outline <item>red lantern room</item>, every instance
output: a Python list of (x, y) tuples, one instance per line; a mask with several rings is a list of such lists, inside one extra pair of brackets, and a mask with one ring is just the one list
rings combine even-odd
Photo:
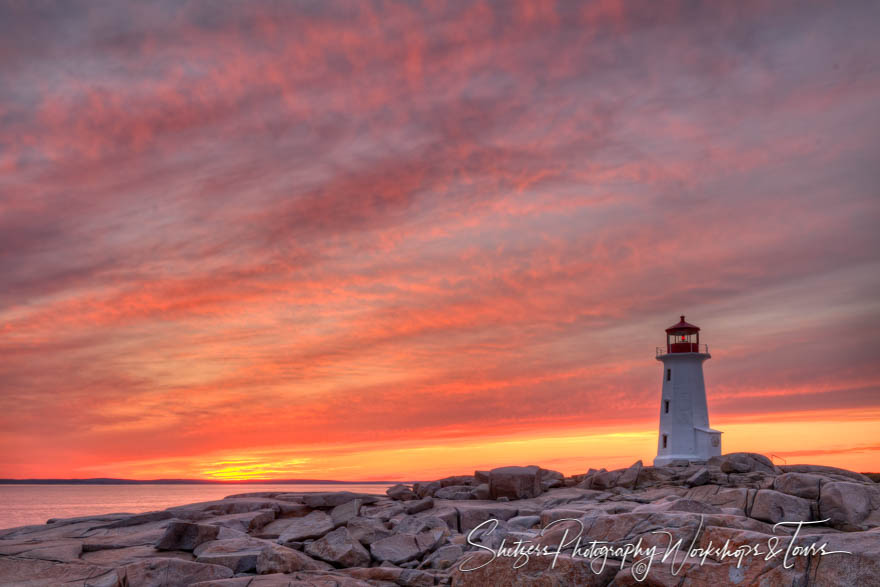
[(666, 329), (667, 337), (667, 353), (695, 353), (699, 352), (699, 334), (700, 328), (685, 321), (685, 315), (680, 316), (680, 322)]

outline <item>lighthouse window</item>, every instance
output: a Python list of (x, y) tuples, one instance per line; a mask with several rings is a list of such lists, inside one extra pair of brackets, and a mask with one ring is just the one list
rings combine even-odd
[(666, 372), (666, 379), (667, 381), (671, 381), (671, 368), (668, 368)]
[(669, 400), (665, 400), (664, 403), (664, 411), (665, 413), (669, 413), (669, 407), (670, 403)]
[(668, 334), (669, 342), (673, 344), (688, 343), (696, 343), (696, 334), (684, 334), (678, 333), (676, 334)]
[(662, 448), (666, 449), (667, 447), (667, 436), (665, 433), (662, 437)]

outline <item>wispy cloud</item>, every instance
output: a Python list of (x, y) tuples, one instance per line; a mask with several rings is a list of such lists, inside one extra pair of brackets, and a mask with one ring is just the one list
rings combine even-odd
[[(284, 446), (286, 453), (253, 464), (253, 471), (331, 465), (320, 454), (300, 455), (330, 444), (379, 442), (371, 457), (379, 467), (382, 450), (504, 435), (539, 437), (554, 428), (617, 426), (641, 434), (656, 415), (657, 369), (651, 354), (666, 328), (682, 311), (702, 326), (715, 358), (705, 367), (714, 419), (793, 413), (819, 421), (827, 409), (872, 410), (878, 408), (878, 215), (874, 153), (880, 151), (875, 112), (880, 94), (875, 4), (854, 2), (842, 6), (742, 3), (732, 6), (524, 1), (382, 5), (344, 3), (225, 5), (98, 2), (0, 6), (0, 413), (0, 440), (16, 454), (0, 461), (0, 476), (75, 476), (86, 467), (184, 457), (191, 475), (201, 475), (259, 447)], [(590, 454), (617, 458), (622, 452), (594, 443)]]

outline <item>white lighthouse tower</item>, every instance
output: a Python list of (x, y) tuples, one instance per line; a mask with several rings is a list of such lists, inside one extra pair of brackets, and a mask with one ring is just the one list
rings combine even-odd
[(663, 466), (674, 460), (703, 461), (721, 454), (720, 431), (710, 428), (702, 363), (711, 357), (706, 346), (699, 343), (699, 327), (687, 323), (683, 314), (679, 323), (667, 329), (666, 346), (657, 348), (657, 359), (664, 364), (657, 457), (654, 460), (654, 466)]

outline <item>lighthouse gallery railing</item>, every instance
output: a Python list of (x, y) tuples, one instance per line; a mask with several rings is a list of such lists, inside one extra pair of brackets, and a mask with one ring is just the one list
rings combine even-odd
[[(709, 352), (707, 344), (700, 344), (698, 345), (694, 344), (693, 346), (697, 347), (697, 350), (691, 352), (696, 352), (708, 354)], [(680, 353), (668, 353), (667, 347), (663, 346), (664, 347), (656, 347), (656, 356), (660, 356), (668, 354), (682, 354)]]

